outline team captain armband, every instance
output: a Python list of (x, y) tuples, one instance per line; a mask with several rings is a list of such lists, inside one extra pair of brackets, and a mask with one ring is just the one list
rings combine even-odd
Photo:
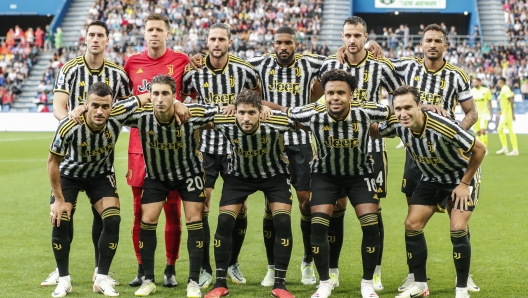
[(472, 94), (471, 94), (470, 90), (466, 90), (458, 93), (459, 102), (462, 102), (468, 100), (468, 99), (472, 98)]

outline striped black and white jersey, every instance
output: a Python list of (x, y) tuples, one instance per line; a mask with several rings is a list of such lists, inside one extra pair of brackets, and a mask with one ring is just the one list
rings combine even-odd
[(195, 104), (188, 105), (192, 115), (185, 124), (178, 125), (174, 119), (169, 123), (165, 123), (158, 121), (153, 112), (153, 105), (147, 104), (144, 108), (140, 108), (126, 121), (125, 125), (137, 128), (140, 134), (141, 143), (146, 167), (146, 178), (155, 179), (162, 181), (172, 181), (183, 180), (203, 173), (198, 149), (197, 130), (213, 120), (214, 116), (217, 112), (217, 107)]
[(54, 92), (62, 92), (69, 95), (67, 110), (71, 111), (79, 105), (84, 104), (88, 96), (88, 87), (97, 82), (104, 82), (110, 86), (113, 92), (113, 102), (128, 98), (133, 94), (129, 84), (129, 79), (123, 68), (105, 59), (103, 65), (98, 69), (90, 69), (87, 64), (83, 55), (71, 60), (64, 64), (60, 70), (57, 77), (54, 88)]
[(315, 103), (300, 107), (288, 109), (288, 115), (291, 119), (304, 125), (310, 128), (315, 138), (317, 145), (317, 157), (312, 164), (312, 173), (319, 173), (333, 175), (344, 175), (348, 176), (363, 175), (373, 172), (373, 161), (368, 151), (369, 129), (372, 123), (387, 120), (391, 114), (388, 106), (378, 104), (370, 102), (365, 102), (351, 101), (349, 114), (343, 119), (337, 120), (333, 118), (328, 114), (326, 104), (319, 101)]
[(466, 170), (469, 163), (470, 154), (475, 142), (475, 138), (451, 120), (432, 112), (426, 111), (424, 114), (425, 120), (423, 130), (419, 133), (412, 132), (411, 130), (400, 125), (399, 121), (394, 116), (379, 125), (379, 133), (383, 136), (390, 137), (399, 136), (410, 154), (411, 158), (415, 161), (422, 174), (422, 180), (433, 182), (453, 184), (459, 184)]
[[(228, 54), (228, 61), (223, 69), (215, 69), (211, 64), (207, 55), (204, 59), (203, 68), (197, 71), (187, 68), (183, 78), (182, 94), (189, 95), (197, 93), (197, 99), (199, 104), (210, 104), (220, 107), (229, 105), (234, 103), (237, 95), (241, 92), (243, 88), (254, 89), (259, 86), (258, 76), (251, 64), (234, 55)], [(201, 135), (200, 151), (205, 153), (214, 154), (227, 154), (229, 149), (227, 145), (227, 140), (218, 132), (214, 130), (204, 130)]]
[(59, 166), (61, 175), (76, 178), (90, 178), (113, 172), (114, 154), (114, 148), (121, 130), (127, 118), (139, 108), (140, 104), (139, 98), (134, 96), (126, 100), (120, 101), (113, 105), (109, 118), (105, 127), (99, 131), (92, 131), (87, 124), (83, 116), (83, 123), (77, 124), (67, 116), (60, 121), (52, 142), (50, 146), (50, 153), (65, 157)]
[(248, 134), (244, 133), (239, 127), (236, 121), (236, 117), (227, 117), (222, 114), (217, 114), (214, 119), (214, 125), (216, 130), (224, 135), (232, 147), (232, 152), (227, 173), (244, 178), (269, 178), (278, 174), (288, 174), (288, 160), (284, 151), (283, 134), (288, 131), (294, 131), (296, 126), (284, 113), (275, 111), (270, 119), (262, 122), (254, 133)]
[[(293, 64), (287, 67), (283, 67), (278, 64), (276, 54), (255, 57), (248, 60), (257, 72), (262, 82), (262, 91), (264, 100), (272, 102), (285, 107), (299, 107), (310, 103), (311, 87), (313, 80), (317, 78), (322, 64), (325, 58), (324, 56), (308, 54), (295, 54), (295, 60)], [(299, 130), (296, 132), (289, 132), (285, 133), (284, 138), (285, 145), (307, 144), (311, 143), (311, 137), (310, 133), (303, 130)]]
[(472, 98), (470, 90), (470, 85), (469, 78), (465, 72), (459, 68), (444, 60), (444, 66), (436, 71), (429, 71), (425, 65), (423, 58), (409, 57), (403, 57), (403, 58), (392, 60), (396, 70), (406, 85), (417, 87), (420, 91), (420, 98), (423, 104), (431, 104), (440, 106), (451, 114), (451, 118), (455, 119), (455, 109), (458, 102), (463, 102)]
[[(358, 86), (354, 93), (354, 99), (361, 102), (368, 102), (381, 103), (382, 87), (389, 93), (392, 93), (396, 88), (403, 84), (390, 59), (375, 59), (372, 53), (368, 51), (362, 61), (357, 64), (351, 64), (347, 62), (342, 64), (336, 59), (336, 55), (330, 56), (325, 60), (321, 69), (320, 76), (333, 69), (340, 69), (350, 73), (357, 79)], [(369, 152), (380, 152), (385, 151), (385, 143), (384, 139), (370, 139), (368, 144)]]

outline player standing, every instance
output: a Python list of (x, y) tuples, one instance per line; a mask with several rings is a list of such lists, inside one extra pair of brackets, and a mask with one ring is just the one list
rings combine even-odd
[[(147, 50), (132, 56), (127, 60), (124, 67), (130, 78), (134, 94), (142, 94), (148, 92), (151, 78), (161, 73), (166, 74), (174, 78), (177, 85), (177, 90), (181, 90), (181, 84), (184, 70), (189, 61), (187, 55), (166, 48), (166, 43), (170, 35), (169, 19), (159, 14), (153, 13), (144, 18), (145, 26), (144, 38), (148, 46)], [(139, 240), (141, 216), (141, 194), (145, 176), (145, 164), (138, 129), (132, 128), (130, 133), (127, 182), (132, 188), (134, 200), (134, 212), (133, 243), (138, 263), (138, 275), (128, 284), (132, 286), (141, 286), (144, 275), (139, 246)], [(166, 264), (163, 285), (169, 287), (177, 286), (175, 267), (175, 263), (178, 258), (181, 238), (181, 226), (180, 222), (181, 212), (181, 200), (177, 191), (171, 191), (164, 206), (166, 221), (165, 230)], [(176, 99), (180, 100), (179, 92)]]
[(477, 139), (481, 141), (487, 148), (488, 145), (488, 137), (487, 133), (488, 123), (489, 119), (492, 119), (493, 114), (493, 110), (491, 102), (492, 96), (490, 89), (482, 85), (482, 81), (478, 78), (474, 78), (472, 81), (472, 86), (471, 93), (475, 101), (478, 113), (478, 119), (474, 125), (473, 124), (473, 129), (477, 135)]
[[(61, 69), (58, 74), (54, 89), (54, 98), (53, 102), (54, 110), (54, 115), (59, 121), (63, 119), (70, 113), (71, 118), (78, 122), (79, 116), (85, 109), (84, 105), (86, 100), (89, 86), (97, 82), (104, 82), (109, 85), (112, 91), (112, 102), (128, 98), (132, 93), (129, 87), (129, 80), (123, 68), (105, 59), (104, 56), (105, 50), (108, 43), (108, 29), (106, 24), (101, 21), (94, 21), (87, 26), (85, 41), (87, 49), (84, 55), (75, 58), (67, 62)], [(99, 239), (103, 229), (103, 222), (97, 210), (92, 206), (93, 219), (92, 228), (92, 238), (95, 254), (95, 268), (93, 278), (94, 282), (98, 270), (99, 252), (98, 247)], [(57, 268), (40, 284), (44, 286), (57, 284), (59, 275)], [(73, 240), (73, 220), (70, 223), (70, 240)], [(119, 285), (118, 281), (114, 280), (112, 285)]]
[[(232, 43), (230, 28), (226, 24), (217, 23), (210, 27), (207, 36), (207, 44), (209, 53), (204, 59), (204, 67), (198, 70), (188, 69), (184, 76), (182, 94), (187, 95), (197, 95), (198, 103), (214, 105), (222, 109), (228, 107), (232, 108), (236, 97), (244, 88), (258, 90), (259, 84), (257, 73), (249, 63), (227, 52)], [(208, 216), (211, 193), (219, 174), (223, 174), (227, 169), (228, 156), (231, 152), (227, 141), (220, 132), (213, 130), (206, 130), (201, 133), (200, 151), (203, 157), (203, 166), (206, 174), (205, 185), (206, 195), (205, 208), (203, 216), (205, 237), (204, 260), (202, 266), (202, 272), (200, 280), (200, 286), (205, 289), (212, 281), (212, 270), (209, 258), (210, 233), (208, 221)], [(233, 282), (239, 284), (245, 284), (246, 280), (239, 269), (238, 258), (245, 236), (247, 226), (246, 207), (237, 216), (233, 232), (233, 250), (229, 264), (228, 275)]]
[[(502, 146), (501, 150), (500, 150), (495, 153), (500, 154), (506, 154), (509, 156), (515, 156), (519, 155), (518, 149), (517, 138), (516, 134), (513, 130), (513, 121), (515, 120), (514, 107), (514, 94), (511, 90), (509, 86), (507, 86), (505, 78), (499, 78), (497, 85), (500, 89), (499, 99), (500, 109), (500, 117), (499, 124), (497, 130), (499, 134), (500, 140)], [(508, 132), (512, 146), (513, 150), (508, 153), (508, 145), (505, 133), (504, 132), (504, 128), (508, 129)]]

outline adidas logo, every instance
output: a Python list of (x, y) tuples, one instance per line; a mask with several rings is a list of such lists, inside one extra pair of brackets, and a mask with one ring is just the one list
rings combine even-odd
[(141, 67), (140, 69), (137, 69), (139, 70), (135, 73), (143, 73), (143, 71)]
[(201, 192), (199, 196), (200, 197), (205, 197), (205, 196), (204, 192)]
[(154, 133), (151, 129), (148, 133), (151, 135), (154, 135)]
[(85, 81), (81, 81), (79, 85), (79, 86), (84, 87), (86, 86)]
[(209, 88), (209, 86), (208, 82), (206, 82), (203, 84), (203, 88)]
[(415, 76), (413, 80), (416, 81), (420, 81), (420, 76)]
[(275, 75), (275, 71), (273, 69), (268, 73), (271, 75)]
[(328, 125), (326, 125), (323, 127), (323, 131), (329, 131), (330, 129)]
[(87, 143), (86, 142), (82, 142), (81, 146), (87, 146)]

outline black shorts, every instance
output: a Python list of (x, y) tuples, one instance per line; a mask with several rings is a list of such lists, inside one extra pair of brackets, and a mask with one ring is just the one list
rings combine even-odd
[(312, 197), (309, 204), (312, 206), (327, 204), (335, 205), (337, 200), (338, 199), (343, 197), (343, 193), (348, 197), (350, 202), (354, 207), (360, 204), (368, 204), (366, 203), (378, 204), (379, 200), (377, 192), (377, 186), (374, 174), (370, 174), (358, 176), (336, 176), (324, 174), (314, 173), (312, 175)]
[(422, 174), (415, 162), (410, 156), (407, 150), (406, 153), (406, 158), (403, 177), (402, 186), (401, 191), (406, 194), (407, 197), (412, 197), (413, 193), (415, 190), (422, 176)]
[(387, 178), (388, 174), (387, 159), (387, 154), (384, 150), (383, 152), (372, 152), (370, 153), (374, 162), (374, 173), (377, 185), (378, 185), (377, 192), (379, 198), (387, 198)]
[(281, 174), (268, 178), (242, 178), (227, 174), (223, 176), (224, 182), (222, 189), (222, 195), (220, 201), (220, 206), (243, 204), (249, 195), (250, 195), (257, 191), (262, 191), (269, 203), (279, 203), (292, 204), (292, 199), (291, 186), (288, 175)]
[(154, 179), (145, 178), (144, 183), (141, 204), (146, 204), (165, 201), (170, 192), (176, 190), (180, 195), (182, 201), (195, 202), (205, 202), (205, 197), (203, 175), (195, 175), (197, 176), (190, 177), (183, 180), (173, 181), (161, 181)]
[[(438, 210), (436, 211), (444, 212), (447, 204), (449, 200), (453, 200), (451, 198), (452, 191), (459, 185), (455, 184), (448, 184), (438, 183), (426, 181), (419, 181), (419, 182), (411, 198), (410, 205), (417, 205), (436, 206)], [(473, 203), (471, 206), (467, 206), (469, 211), (473, 211), (475, 207), (478, 202), (478, 196), (479, 192), (480, 184), (476, 184), (473, 180), (470, 186), (472, 187), (471, 196)]]
[(297, 145), (289, 145), (285, 146), (285, 150), (287, 157), (289, 161), (289, 171), (291, 175), (291, 182), (294, 187), (297, 191), (309, 191), (311, 188), (311, 174), (310, 176), (311, 168), (311, 163), (313, 160), (313, 150), (311, 144), (301, 144)]
[(202, 159), (202, 166), (205, 172), (205, 188), (214, 188), (215, 183), (220, 173), (223, 177), (226, 172), (227, 172), (228, 168), (228, 155), (203, 153), (201, 151)]
[[(77, 198), (79, 191), (84, 190), (90, 200), (90, 203), (93, 205), (104, 197), (112, 197), (119, 198), (116, 186), (116, 181), (114, 172), (106, 175), (102, 175), (92, 178), (75, 178), (60, 176), (61, 183), (61, 187), (65, 201), (74, 205), (76, 204)], [(54, 204), (55, 199), (52, 191), (50, 198), (50, 204)]]

